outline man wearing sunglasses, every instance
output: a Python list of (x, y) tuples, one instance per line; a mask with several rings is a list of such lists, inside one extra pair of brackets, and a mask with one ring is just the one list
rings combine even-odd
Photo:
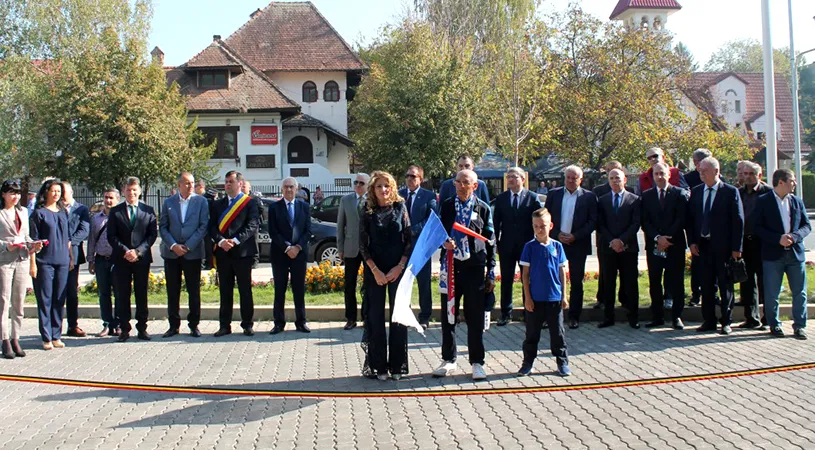
[[(344, 290), (346, 323), (343, 329), (350, 330), (357, 326), (357, 278), (362, 259), (359, 249), (360, 225), (360, 217), (366, 201), (366, 193), (370, 176), (364, 173), (359, 173), (354, 182), (354, 192), (343, 196), (340, 203), (337, 220), (337, 245), (340, 259), (345, 263)], [(365, 318), (365, 310), (363, 304), (363, 321)]]
[[(638, 180), (636, 194), (640, 195), (645, 191), (654, 187), (653, 168), (656, 164), (665, 162), (663, 149), (657, 147), (652, 147), (647, 150), (646, 155), (647, 160), (650, 167), (647, 171), (641, 174)], [(670, 167), (668, 184), (685, 189), (689, 189), (688, 185), (678, 168), (674, 167)]]
[[(406, 202), (406, 206), (409, 214), (415, 249), (415, 243), (431, 213), (437, 209), (436, 197), (435, 193), (421, 187), (424, 177), (424, 172), (422, 167), (415, 165), (411, 165), (406, 172), (405, 179), (406, 188), (400, 189), (399, 194)], [(424, 329), (428, 329), (433, 303), (431, 291), (431, 263), (429, 262), (421, 269), (417, 275), (420, 309), (418, 320)]]

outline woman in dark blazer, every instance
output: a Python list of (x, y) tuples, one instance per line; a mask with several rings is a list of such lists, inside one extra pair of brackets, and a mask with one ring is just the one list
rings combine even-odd
[(385, 298), (388, 294), (391, 314), (393, 310), (396, 291), (412, 248), (412, 237), (408, 212), (403, 199), (399, 196), (396, 181), (389, 173), (375, 170), (368, 185), (367, 203), (361, 219), (360, 234), (360, 252), (365, 263), (364, 281), (367, 295), (367, 313), (366, 326), (368, 337), (363, 375), (370, 378), (375, 377), (382, 381), (387, 381), (389, 371), (393, 379), (397, 380), (408, 372), (407, 343), (407, 326), (390, 322), (390, 332), (386, 340), (385, 323)]
[[(27, 285), (31, 265), (34, 264), (31, 252), (41, 249), (41, 244), (32, 244), (29, 234), (28, 210), (20, 205), (21, 188), (18, 181), (5, 180), (0, 188), (0, 197), (2, 197), (2, 209), (0, 209), (0, 314), (0, 334), (2, 334), (2, 354), (4, 358), (9, 359), (26, 356), (20, 345), (19, 340), (22, 323)], [(11, 322), (9, 327), (9, 310), (11, 310)]]
[(38, 193), (36, 207), (30, 219), (30, 236), (34, 241), (47, 240), (48, 242), (36, 256), (36, 264), (31, 267), (31, 275), (34, 281), (34, 290), (38, 305), (39, 329), (45, 351), (66, 346), (61, 340), (63, 307), (66, 302), (68, 274), (73, 265), (68, 224), (69, 217), (63, 205), (63, 187), (59, 178), (45, 181)]

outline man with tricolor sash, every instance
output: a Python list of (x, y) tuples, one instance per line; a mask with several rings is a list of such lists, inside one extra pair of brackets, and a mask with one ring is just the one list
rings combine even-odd
[(440, 208), (441, 221), (450, 238), (444, 245), (440, 278), (440, 289), (443, 299), (446, 294), (448, 298), (442, 305), (445, 310), (441, 315), (442, 327), (442, 363), (432, 374), (437, 377), (447, 376), (456, 369), (455, 311), (460, 306), (462, 297), (467, 328), (469, 357), (474, 381), (486, 379), (486, 372), (484, 368), (485, 351), (483, 342), (485, 298), (495, 288), (494, 275), (495, 260), (494, 249), (494, 232), (490, 206), (473, 194), (478, 184), (477, 175), (471, 170), (461, 170), (455, 178), (456, 196), (443, 202)]
[(241, 325), (244, 335), (250, 336), (254, 335), (253, 326), (253, 317), (254, 311), (251, 274), (254, 256), (257, 251), (255, 238), (259, 225), (257, 200), (241, 192), (243, 180), (242, 173), (230, 170), (225, 176), (224, 184), (226, 196), (213, 202), (211, 206), (209, 233), (215, 245), (214, 254), (219, 279), (220, 305), (219, 317), (220, 327), (214, 337), (220, 337), (231, 333), (234, 289), (236, 280), (240, 298)]

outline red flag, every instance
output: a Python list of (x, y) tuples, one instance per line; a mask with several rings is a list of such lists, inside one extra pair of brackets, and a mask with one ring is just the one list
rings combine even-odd
[(461, 224), (456, 221), (453, 225), (453, 229), (463, 233), (476, 239), (486, 242), (489, 239), (473, 231)]

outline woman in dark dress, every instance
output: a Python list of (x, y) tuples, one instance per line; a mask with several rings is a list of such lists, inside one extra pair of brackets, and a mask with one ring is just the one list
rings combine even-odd
[(393, 379), (398, 380), (408, 372), (407, 343), (407, 327), (390, 322), (390, 333), (386, 335), (385, 299), (387, 294), (392, 314), (397, 287), (412, 249), (412, 240), (408, 213), (403, 200), (398, 194), (395, 180), (389, 173), (375, 170), (369, 183), (365, 210), (362, 216), (360, 231), (360, 252), (365, 263), (364, 279), (367, 297), (367, 310), (366, 329), (368, 333), (368, 343), (366, 351), (366, 359), (363, 369), (364, 376), (386, 381), (390, 372)]
[(33, 241), (47, 240), (48, 242), (36, 256), (36, 265), (31, 266), (31, 275), (34, 281), (34, 292), (37, 300), (39, 321), (39, 329), (45, 351), (66, 346), (61, 340), (62, 324), (62, 313), (67, 295), (68, 274), (73, 264), (68, 223), (69, 219), (68, 214), (63, 205), (63, 185), (57, 178), (45, 181), (38, 193), (36, 207), (30, 218), (30, 236)]

